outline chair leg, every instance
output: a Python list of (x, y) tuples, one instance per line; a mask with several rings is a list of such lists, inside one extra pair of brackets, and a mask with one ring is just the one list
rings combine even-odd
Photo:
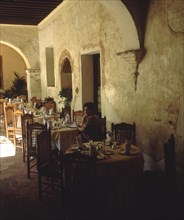
[(39, 196), (39, 200), (42, 201), (42, 183), (41, 180), (42, 182), (41, 177), (38, 173), (38, 186)]
[(30, 178), (30, 163), (29, 154), (27, 154), (27, 176), (29, 180)]
[(23, 158), (23, 162), (25, 162), (25, 145), (23, 141), (22, 144), (22, 148)]

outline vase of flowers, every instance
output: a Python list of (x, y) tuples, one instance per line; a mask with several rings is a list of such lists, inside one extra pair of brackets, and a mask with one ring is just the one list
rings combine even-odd
[(70, 108), (72, 99), (72, 88), (62, 88), (59, 92), (58, 96), (59, 96), (60, 99), (58, 103), (60, 107), (60, 109), (66, 108)]

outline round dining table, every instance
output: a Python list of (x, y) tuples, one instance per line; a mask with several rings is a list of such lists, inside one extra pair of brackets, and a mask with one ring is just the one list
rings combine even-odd
[(57, 128), (51, 129), (51, 139), (52, 149), (56, 149), (56, 148), (60, 151), (64, 152), (72, 145), (76, 143), (76, 138), (79, 133), (77, 127), (60, 127), (62, 128)]
[[(130, 208), (133, 195), (134, 188), (136, 183), (136, 181), (139, 176), (143, 171), (144, 162), (143, 153), (140, 147), (133, 145), (131, 147), (129, 154), (125, 154), (125, 144), (121, 144), (113, 148), (109, 146), (105, 146), (103, 153), (97, 151), (96, 167), (97, 179), (99, 185), (105, 189), (107, 200), (108, 205), (107, 209), (110, 213), (126, 211)], [(81, 153), (89, 154), (89, 143), (84, 143), (84, 150), (81, 150)], [(66, 154), (77, 150), (76, 144), (67, 149)], [(95, 144), (98, 146), (98, 143)]]

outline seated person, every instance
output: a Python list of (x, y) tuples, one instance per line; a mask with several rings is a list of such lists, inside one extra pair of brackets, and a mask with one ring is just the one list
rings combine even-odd
[(80, 127), (78, 127), (78, 129), (80, 132), (81, 138), (83, 142), (87, 142), (91, 140), (95, 141), (99, 141), (102, 140), (102, 133), (101, 126), (99, 118), (96, 113), (94, 103), (90, 102), (88, 102), (84, 104), (83, 108), (84, 112), (84, 116)]

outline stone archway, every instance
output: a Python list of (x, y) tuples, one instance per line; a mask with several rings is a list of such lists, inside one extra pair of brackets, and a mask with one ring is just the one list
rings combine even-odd
[[(41, 88), (40, 83), (40, 69), (32, 69), (30, 64), (27, 58), (21, 50), (17, 47), (9, 43), (4, 41), (0, 41), (0, 44), (4, 45), (10, 48), (16, 52), (22, 58), (24, 63), (25, 63), (25, 71), (24, 69), (25, 76), (27, 83), (28, 99), (29, 101), (32, 96), (36, 96), (40, 97), (41, 91), (39, 89)], [(35, 88), (37, 88), (34, 92), (34, 89), (32, 88), (33, 84)]]
[(73, 62), (72, 61), (71, 56), (68, 50), (64, 50), (61, 54), (59, 64), (59, 68), (60, 82), (61, 89), (62, 87), (65, 88), (72, 88), (72, 76), (73, 64), (72, 66)]
[(12, 85), (14, 80), (15, 80), (16, 76), (23, 77), (27, 80), (26, 69), (28, 69), (30, 67), (29, 63), (26, 58), (24, 54), (20, 51), (20, 49), (14, 46), (13, 45), (3, 41), (0, 41), (0, 48), (1, 66), (0, 79), (1, 83), (1, 87), (4, 91), (8, 91), (11, 90)]
[[(72, 78), (73, 64), (71, 56), (68, 50), (64, 50), (61, 54), (59, 64), (59, 70), (60, 86), (60, 90), (65, 89), (69, 90), (68, 89), (72, 92)], [(70, 104), (68, 105), (64, 105), (65, 109), (67, 110), (71, 117), (71, 106)]]

